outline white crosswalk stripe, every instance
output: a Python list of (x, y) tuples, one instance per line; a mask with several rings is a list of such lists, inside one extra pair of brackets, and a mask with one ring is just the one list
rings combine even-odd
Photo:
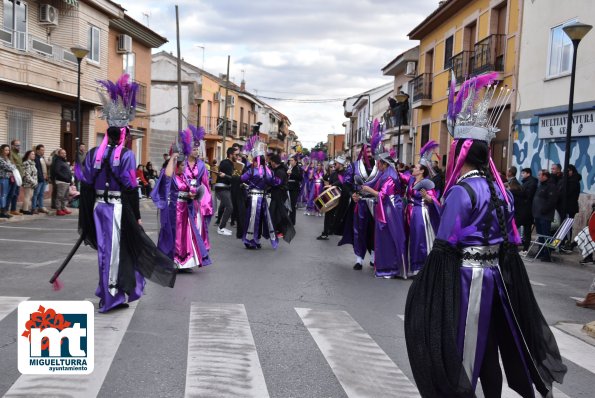
[(242, 304), (206, 304), (192, 303), (190, 315), (190, 327), (188, 343), (188, 353), (185, 397), (226, 397), (236, 396), (265, 398), (269, 396), (245, 309)]
[[(47, 397), (59, 395), (63, 396), (87, 398), (96, 396), (99, 392), (118, 349), (135, 311), (137, 302), (133, 302), (128, 309), (113, 311), (109, 314), (95, 314), (95, 365), (93, 373), (89, 375), (21, 375), (6, 393), (5, 397), (28, 397), (34, 391), (36, 396), (43, 396)], [(66, 395), (59, 393), (67, 391)], [(90, 301), (97, 301), (93, 299), (86, 299)]]
[[(244, 305), (240, 304), (214, 304), (192, 303), (190, 309), (185, 397), (230, 397), (235, 396), (267, 398), (269, 393)], [(413, 383), (377, 344), (369, 334), (346, 311), (294, 308), (348, 397), (417, 397), (419, 393)], [(114, 311), (109, 314), (95, 314), (95, 371), (89, 376), (66, 376), (62, 375), (40, 376), (24, 375), (19, 377), (6, 393), (6, 397), (31, 396), (31, 391), (40, 396), (96, 397), (99, 393), (136, 309), (136, 302), (131, 304), (129, 309)], [(551, 327), (564, 359), (595, 375), (595, 346), (555, 327)], [(19, 303), (28, 297), (0, 297), (0, 321), (17, 309)], [(507, 398), (518, 397), (517, 393), (512, 390), (504, 383), (502, 397)], [(569, 398), (567, 394), (554, 387), (554, 397)], [(14, 363), (16, 368), (17, 358), (6, 358)], [(478, 396), (482, 396), (480, 383), (477, 389)], [(396, 315), (403, 321), (403, 315)]]
[(346, 393), (350, 397), (412, 397), (419, 396), (417, 389), (398, 367), (349, 314), (345, 311), (315, 310), (304, 308), (295, 308), (298, 314), (314, 339)]
[(0, 296), (0, 321), (6, 317), (10, 313), (17, 309), (19, 303), (29, 299), (28, 297), (4, 297)]

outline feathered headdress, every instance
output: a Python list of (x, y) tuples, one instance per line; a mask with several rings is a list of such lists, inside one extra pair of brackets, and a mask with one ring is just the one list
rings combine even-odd
[(139, 85), (133, 82), (129, 83), (129, 74), (123, 74), (115, 83), (108, 80), (100, 80), (96, 81), (100, 84), (99, 94), (103, 107), (101, 118), (105, 119), (109, 126), (121, 127), (125, 127), (135, 118), (136, 106), (136, 95)]
[(419, 163), (427, 168), (431, 177), (433, 177), (436, 173), (434, 169), (433, 169), (431, 157), (435, 148), (439, 147), (439, 144), (432, 140), (424, 145), (420, 150), (420, 159)]
[(383, 132), (384, 128), (384, 123), (379, 123), (378, 119), (374, 119), (371, 127), (370, 146), (371, 151), (374, 156), (379, 148), (382, 141)]
[(189, 156), (195, 146), (201, 148), (201, 153), (204, 154), (204, 141), (205, 131), (203, 127), (197, 127), (191, 124), (189, 124), (187, 129), (184, 130), (179, 133), (179, 146), (181, 151), (185, 156)]
[[(454, 139), (451, 145), (447, 166), (444, 192), (447, 192), (449, 188), (455, 184), (468, 153), (474, 140), (480, 140), (489, 144), (499, 130), (497, 125), (514, 91), (505, 87), (497, 88), (497, 84), (493, 84), (499, 76), (497, 72), (489, 73), (466, 80), (462, 85), (455, 100), (455, 89), (456, 85), (454, 73), (452, 71), (448, 102), (447, 127)], [(502, 181), (490, 153), (489, 160), (489, 166), (493, 176), (506, 201), (509, 201)], [(464, 140), (458, 157), (455, 161), (456, 149), (460, 140)], [(493, 101), (493, 108), (488, 116), (488, 111)], [(480, 91), (485, 87), (485, 92), (480, 97)]]

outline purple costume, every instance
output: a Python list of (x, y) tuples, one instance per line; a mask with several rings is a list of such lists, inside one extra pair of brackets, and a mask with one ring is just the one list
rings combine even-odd
[(99, 283), (95, 293), (100, 299), (100, 312), (106, 312), (126, 302), (126, 294), (129, 302), (139, 299), (143, 293), (145, 282), (143, 275), (165, 286), (174, 287), (175, 273), (171, 261), (161, 254), (136, 221), (140, 218), (138, 203), (137, 183), (135, 170), (136, 164), (133, 152), (125, 148), (110, 146), (94, 147), (87, 155), (82, 170), (77, 170), (77, 176), (81, 182), (81, 206), (79, 218), (79, 228), (85, 238), (85, 242), (98, 250)]
[(270, 240), (273, 248), (276, 249), (278, 245), (278, 241), (268, 207), (265, 188), (271, 185), (275, 185), (275, 179), (270, 169), (265, 166), (260, 166), (256, 167), (250, 167), (241, 177), (241, 181), (248, 185), (248, 196), (246, 210), (246, 219), (245, 228), (243, 236), (243, 242), (248, 249), (261, 248), (260, 237), (262, 236)]
[(375, 211), (374, 250), (375, 255), (374, 260), (376, 277), (397, 277), (407, 278), (406, 266), (407, 262), (406, 253), (406, 241), (402, 201), (401, 197), (403, 190), (401, 181), (394, 167), (389, 167), (385, 171), (380, 173), (373, 187), (378, 192), (378, 196)]
[(440, 206), (433, 189), (427, 190), (427, 193), (433, 200), (432, 204), (428, 204), (423, 200), (419, 189), (416, 188), (415, 177), (410, 177), (407, 189), (407, 195), (408, 203), (406, 209), (406, 216), (408, 231), (409, 267), (407, 273), (409, 276), (417, 274), (422, 268), (428, 254), (431, 249), (440, 220)]
[[(151, 196), (160, 212), (160, 220), (161, 226), (158, 244), (159, 249), (175, 261), (177, 268), (182, 269), (205, 266), (210, 264), (209, 251), (208, 225), (213, 211), (207, 171), (204, 162), (197, 159), (195, 163), (191, 168), (186, 161), (182, 172), (168, 178), (163, 171), (157, 182)], [(193, 200), (188, 194), (197, 195)]]
[(318, 167), (311, 167), (308, 174), (308, 180), (309, 184), (308, 191), (308, 198), (306, 207), (306, 211), (310, 213), (310, 215), (321, 215), (318, 209), (314, 203), (315, 199), (321, 194), (324, 189), (324, 183), (323, 179), (324, 175), (324, 170), (318, 170)]

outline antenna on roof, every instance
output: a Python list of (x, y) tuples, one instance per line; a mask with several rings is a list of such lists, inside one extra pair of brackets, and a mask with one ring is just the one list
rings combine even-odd
[(142, 14), (146, 19), (146, 24), (148, 28), (149, 26), (149, 22), (151, 15), (151, 11), (150, 10), (142, 12)]

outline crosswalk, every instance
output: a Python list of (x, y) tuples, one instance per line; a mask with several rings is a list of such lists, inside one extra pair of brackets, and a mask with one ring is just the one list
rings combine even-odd
[[(268, 398), (270, 393), (261, 364), (245, 307), (241, 304), (192, 303), (189, 312), (186, 375), (184, 393), (185, 397), (245, 397)], [(420, 397), (413, 382), (358, 323), (346, 311), (305, 308), (294, 308), (298, 316), (344, 391), (346, 397)], [(129, 308), (106, 315), (97, 314), (95, 318), (95, 371), (89, 376), (56, 375), (46, 376), (22, 375), (16, 379), (6, 392), (5, 397), (53, 396), (90, 397), (98, 396), (137, 308), (138, 303), (131, 303)], [(595, 375), (595, 346), (554, 327), (553, 331), (565, 360)], [(0, 297), (0, 323), (13, 312), (26, 297)], [(516, 397), (516, 393), (504, 385), (502, 397)], [(564, 398), (570, 397), (556, 388), (553, 396)], [(16, 358), (2, 358), (8, 361), (18, 362)], [(0, 378), (0, 384), (9, 382)], [(396, 315), (402, 321), (403, 315)]]

